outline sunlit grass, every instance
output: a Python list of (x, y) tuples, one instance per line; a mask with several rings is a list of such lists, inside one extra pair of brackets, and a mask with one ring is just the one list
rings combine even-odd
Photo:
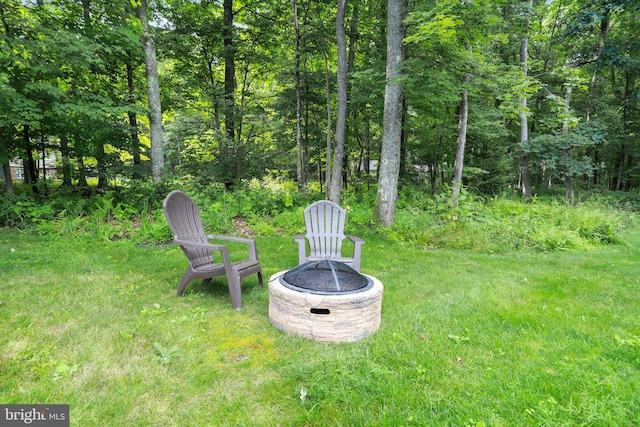
[[(379, 278), (385, 285), (382, 328), (371, 337), (354, 344), (324, 344), (288, 336), (268, 324), (268, 291), (259, 287), (255, 275), (243, 281), (243, 311), (233, 312), (225, 280), (216, 278), (206, 287), (194, 281), (180, 298), (173, 296), (187, 259), (176, 246), (55, 239), (0, 229), (0, 346), (0, 401), (4, 403), (70, 403), (72, 426), (133, 425), (200, 425), (321, 426), (332, 425), (539, 426), (631, 426), (640, 424), (640, 269), (640, 229), (631, 230), (623, 236), (624, 244), (563, 253), (525, 253), (493, 255), (463, 251), (419, 249), (374, 237), (368, 238), (363, 258), (363, 271)], [(296, 264), (297, 250), (290, 236), (258, 238), (258, 248), (266, 277)], [(242, 256), (239, 248), (233, 250), (233, 256)]]

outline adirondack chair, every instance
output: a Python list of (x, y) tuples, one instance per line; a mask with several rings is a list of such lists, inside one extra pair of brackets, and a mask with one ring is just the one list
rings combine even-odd
[[(198, 207), (191, 198), (184, 193), (176, 190), (168, 194), (163, 204), (164, 213), (174, 237), (173, 243), (180, 245), (188, 260), (189, 265), (180, 282), (176, 295), (181, 295), (189, 282), (195, 279), (202, 279), (205, 285), (213, 278), (219, 276), (226, 276), (231, 297), (233, 308), (237, 310), (241, 309), (241, 279), (257, 272), (260, 286), (264, 287), (261, 266), (258, 259), (255, 241), (251, 239), (214, 235), (206, 235), (203, 228)], [(227, 246), (220, 244), (210, 244), (209, 239), (223, 241), (238, 242), (246, 244), (249, 249), (249, 259), (231, 263)], [(219, 252), (221, 262), (215, 262), (212, 252)]]
[[(325, 260), (327, 259), (342, 262), (350, 266), (356, 271), (360, 271), (362, 245), (366, 242), (362, 239), (354, 236), (344, 236), (346, 213), (339, 205), (327, 200), (322, 200), (314, 203), (305, 209), (304, 214), (306, 229), (306, 235), (294, 235), (294, 241), (298, 243), (299, 253), (299, 264), (311, 261)], [(342, 244), (345, 238), (351, 241), (354, 245), (353, 257), (342, 257)], [(305, 239), (309, 244), (309, 255), (307, 255)]]

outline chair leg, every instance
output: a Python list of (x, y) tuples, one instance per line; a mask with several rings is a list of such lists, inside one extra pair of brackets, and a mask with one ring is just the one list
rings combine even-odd
[(262, 287), (260, 288), (264, 288), (264, 285), (262, 271), (258, 271), (257, 273), (260, 286)]
[(231, 298), (232, 304), (234, 310), (239, 310), (242, 308), (241, 293), (241, 280), (238, 274), (234, 270), (234, 274), (227, 278), (229, 290)]
[(185, 272), (180, 282), (179, 287), (176, 293), (177, 296), (180, 296), (190, 281), (191, 281), (192, 271), (192, 270), (190, 266)]

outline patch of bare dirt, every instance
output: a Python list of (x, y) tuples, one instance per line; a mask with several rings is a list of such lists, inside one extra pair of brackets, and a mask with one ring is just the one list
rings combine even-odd
[(255, 237), (256, 233), (247, 225), (247, 219), (241, 216), (236, 216), (232, 221), (233, 228), (238, 235), (248, 237)]

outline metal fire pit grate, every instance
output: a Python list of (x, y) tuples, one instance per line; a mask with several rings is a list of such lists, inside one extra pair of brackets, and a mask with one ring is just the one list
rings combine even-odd
[(370, 289), (373, 285), (372, 280), (356, 271), (346, 264), (339, 262), (326, 260), (308, 262), (300, 265), (290, 270), (281, 277), (280, 281), (285, 287), (302, 292), (325, 295), (339, 295), (360, 292)]

